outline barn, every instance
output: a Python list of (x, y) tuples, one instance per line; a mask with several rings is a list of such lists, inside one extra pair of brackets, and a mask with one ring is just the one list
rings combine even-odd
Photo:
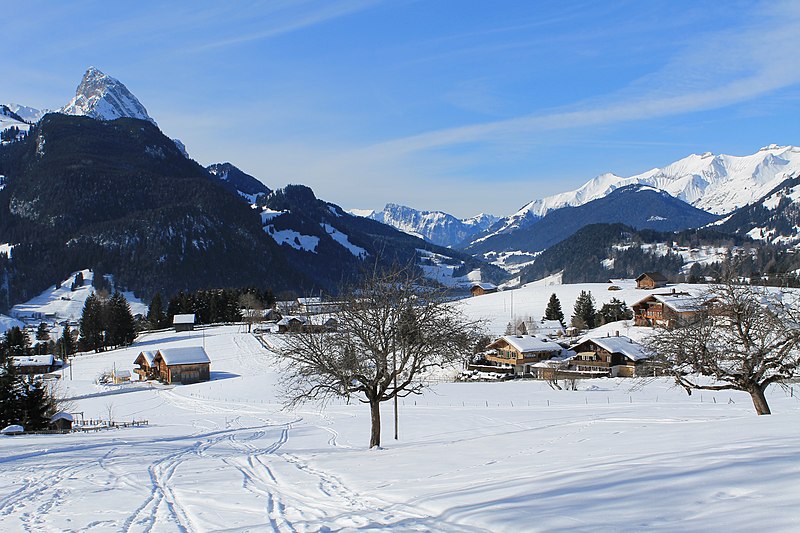
[(176, 314), (173, 318), (173, 325), (176, 332), (188, 331), (192, 331), (194, 329), (195, 319), (195, 314)]
[(210, 380), (210, 359), (202, 347), (188, 347), (170, 348), (158, 350), (153, 360), (153, 366), (159, 380), (168, 384), (176, 383), (187, 384)]
[(659, 272), (645, 272), (636, 278), (637, 288), (640, 289), (653, 289), (665, 287), (668, 281), (666, 277)]

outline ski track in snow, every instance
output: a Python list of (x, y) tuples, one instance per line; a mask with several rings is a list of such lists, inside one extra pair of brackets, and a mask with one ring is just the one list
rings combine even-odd
[[(749, 410), (724, 401), (698, 404), (695, 396), (675, 404), (646, 402), (644, 390), (620, 389), (605, 381), (601, 390), (537, 392), (536, 383), (460, 384), (441, 389), (445, 397), (430, 397), (434, 405), (403, 406), (408, 438), (386, 450), (367, 450), (351, 442), (365, 430), (353, 417), (364, 416), (362, 408), (345, 404), (285, 412), (267, 389), (275, 386), (275, 357), (253, 337), (230, 328), (223, 338), (210, 330), (204, 338), (220, 376), (205, 385), (146, 390), (102, 398), (89, 395), (75, 401), (89, 412), (111, 398), (126, 416), (151, 418), (151, 427), (69, 436), (23, 437), (0, 441), (0, 523), (0, 531), (157, 531), (191, 533), (216, 530), (301, 532), (370, 530), (466, 532), (490, 531), (523, 529), (616, 529), (601, 497), (623, 502), (623, 489), (668, 499), (647, 514), (626, 508), (634, 517), (629, 528), (671, 530), (674, 505), (686, 505), (689, 530), (708, 530), (708, 505), (737, 506), (756, 514), (766, 485), (753, 484), (748, 474), (751, 463), (778, 475), (797, 476), (791, 457), (795, 450), (783, 434), (771, 441), (760, 436), (758, 452), (752, 452), (752, 440), (708, 441), (712, 446), (688, 442), (679, 457), (671, 444), (681, 428), (732, 427), (751, 419)], [(771, 523), (780, 531), (795, 515), (785, 489), (769, 495), (786, 518)], [(570, 505), (589, 509), (587, 515), (555, 516)], [(586, 494), (581, 503), (567, 504), (573, 487)], [(733, 523), (732, 532), (752, 525), (753, 520)], [(87, 366), (114, 353), (78, 361)], [(95, 390), (87, 385), (70, 393)], [(698, 477), (705, 467), (712, 477)], [(713, 480), (707, 488), (699, 480)]]

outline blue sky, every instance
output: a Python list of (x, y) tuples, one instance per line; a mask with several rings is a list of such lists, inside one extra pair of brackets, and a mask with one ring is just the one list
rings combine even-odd
[(0, 55), (0, 71), (5, 76), (0, 101), (57, 109), (71, 98), (84, 71), (92, 65), (121, 80), (142, 102), (168, 136), (182, 138), (192, 156), (203, 164), (229, 160), (274, 188), (293, 182), (310, 185), (318, 196), (348, 208), (380, 208), (388, 201), (467, 217), (482, 211), (506, 216), (531, 199), (572, 189), (604, 171), (629, 176), (694, 153), (750, 154), (767, 144), (799, 144), (800, 104), (800, 2), (635, 1), (604, 2), (345, 0), (315, 1), (184, 2), (30, 1), (4, 4), (6, 51)]

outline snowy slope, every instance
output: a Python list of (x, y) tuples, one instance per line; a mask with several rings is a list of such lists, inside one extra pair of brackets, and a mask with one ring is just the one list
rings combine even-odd
[[(383, 450), (367, 450), (369, 411), (361, 404), (340, 402), (282, 411), (279, 361), (251, 336), (232, 326), (192, 332), (147, 334), (129, 349), (73, 357), (73, 380), (66, 369), (61, 388), (85, 417), (148, 420), (148, 426), (99, 432), (0, 438), (0, 531), (192, 532), (209, 531), (432, 531), (448, 533), (518, 531), (795, 531), (800, 520), (800, 441), (796, 438), (800, 403), (778, 387), (767, 392), (774, 415), (757, 417), (745, 393), (727, 392), (687, 395), (664, 380), (645, 382), (603, 379), (581, 381), (577, 391), (553, 390), (544, 382), (442, 383), (423, 395), (401, 399), (399, 409), (400, 441), (392, 440), (391, 403), (384, 404)], [(140, 350), (204, 345), (212, 361), (212, 382), (177, 387), (97, 386), (92, 381), (101, 371), (130, 368)], [(280, 337), (265, 337), (271, 345)]]
[[(582, 290), (591, 292), (597, 309), (614, 298), (624, 301), (630, 306), (654, 292), (637, 288), (634, 280), (614, 280), (614, 283), (553, 284), (560, 281), (557, 275), (544, 280), (529, 283), (519, 288), (460, 300), (458, 305), (467, 316), (475, 320), (485, 320), (490, 334), (499, 335), (505, 331), (507, 324), (513, 320), (528, 317), (538, 320), (542, 318), (551, 294), (556, 294), (560, 301), (566, 322), (570, 321), (575, 302)], [(643, 328), (634, 327), (632, 320), (621, 323), (614, 323), (621, 334), (634, 338)], [(705, 285), (689, 284), (678, 284), (657, 292), (666, 292), (672, 290), (699, 293), (706, 289)], [(619, 286), (621, 290), (608, 291), (610, 285)]]
[(148, 114), (145, 108), (123, 83), (93, 67), (90, 67), (77, 87), (75, 97), (59, 111), (63, 114), (88, 116), (100, 120), (112, 120), (123, 117), (135, 118), (149, 121), (153, 124), (157, 124)]
[(13, 103), (6, 104), (9, 109), (20, 117), (26, 122), (35, 123), (51, 110), (47, 109), (38, 109), (31, 107)]
[(550, 211), (561, 207), (581, 205), (606, 195), (618, 188), (634, 184), (650, 185), (662, 190), (698, 208), (717, 214), (724, 214), (755, 201), (765, 195), (790, 175), (800, 171), (800, 147), (770, 145), (751, 155), (744, 156), (716, 155), (711, 153), (693, 154), (662, 168), (655, 168), (634, 176), (624, 177), (612, 174), (603, 174), (589, 181), (578, 189), (532, 201), (503, 221), (503, 225), (492, 233), (505, 233), (515, 228), (522, 227), (540, 218)]
[[(16, 318), (32, 320), (34, 322), (46, 318), (51, 321), (59, 322), (65, 320), (74, 321), (80, 319), (85, 302), (89, 295), (95, 291), (92, 286), (93, 274), (90, 269), (80, 271), (84, 279), (84, 284), (72, 291), (71, 286), (77, 272), (73, 273), (70, 277), (62, 281), (59, 288), (55, 286), (44, 291), (39, 295), (24, 303), (16, 305), (11, 309), (11, 315)], [(123, 292), (130, 305), (133, 314), (147, 314), (147, 305), (137, 298), (130, 292)]]
[(22, 132), (26, 132), (29, 130), (30, 126), (23, 118), (16, 113), (9, 107), (4, 105), (0, 105), (0, 131), (3, 131), (9, 128), (16, 127)]

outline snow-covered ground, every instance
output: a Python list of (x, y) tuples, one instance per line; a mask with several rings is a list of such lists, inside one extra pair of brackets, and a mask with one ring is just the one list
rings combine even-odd
[[(626, 302), (629, 307), (650, 294), (668, 292), (674, 290), (678, 292), (685, 291), (696, 295), (706, 290), (708, 286), (693, 284), (678, 284), (655, 290), (636, 289), (636, 283), (632, 280), (615, 280), (611, 283), (558, 284), (561, 278), (557, 275), (524, 285), (520, 288), (460, 300), (459, 305), (465, 314), (472, 319), (485, 321), (488, 332), (494, 335), (503, 335), (508, 323), (515, 319), (530, 317), (537, 320), (542, 318), (551, 294), (556, 294), (560, 301), (567, 324), (573, 313), (574, 303), (582, 290), (591, 292), (598, 310), (613, 297)], [(614, 323), (614, 328), (624, 335), (636, 337), (636, 330), (643, 329), (633, 327), (632, 321)], [(608, 290), (613, 286), (621, 290)]]
[[(80, 271), (84, 279), (84, 284), (73, 291), (71, 287), (77, 272), (61, 282), (59, 286), (54, 286), (44, 291), (39, 295), (22, 304), (15, 305), (11, 310), (11, 314), (14, 318), (37, 320), (46, 318), (50, 320), (58, 321), (67, 320), (74, 321), (80, 318), (86, 299), (95, 291), (92, 286), (93, 274), (90, 269)], [(130, 305), (133, 314), (147, 314), (147, 305), (134, 296), (133, 292), (123, 292)]]
[[(688, 396), (665, 381), (602, 379), (580, 382), (578, 391), (554, 391), (543, 382), (441, 383), (422, 396), (403, 399), (400, 405), (400, 441), (393, 441), (390, 404), (384, 411), (383, 450), (368, 450), (369, 411), (361, 404), (341, 402), (282, 411), (276, 356), (236, 325), (182, 333), (163, 332), (144, 335), (132, 348), (74, 358), (72, 381), (67, 370), (61, 386), (74, 403), (71, 411), (103, 419), (111, 409), (115, 420), (148, 419), (146, 427), (81, 434), (0, 438), (0, 530), (5, 531), (493, 531), (797, 531), (800, 526), (800, 385), (794, 395), (777, 388), (768, 392), (774, 415), (757, 418), (748, 397), (741, 393), (698, 393)], [(212, 382), (185, 386), (140, 388), (135, 385), (104, 387), (92, 384), (96, 374), (112, 368), (129, 369), (139, 350), (204, 344), (212, 360)]]

